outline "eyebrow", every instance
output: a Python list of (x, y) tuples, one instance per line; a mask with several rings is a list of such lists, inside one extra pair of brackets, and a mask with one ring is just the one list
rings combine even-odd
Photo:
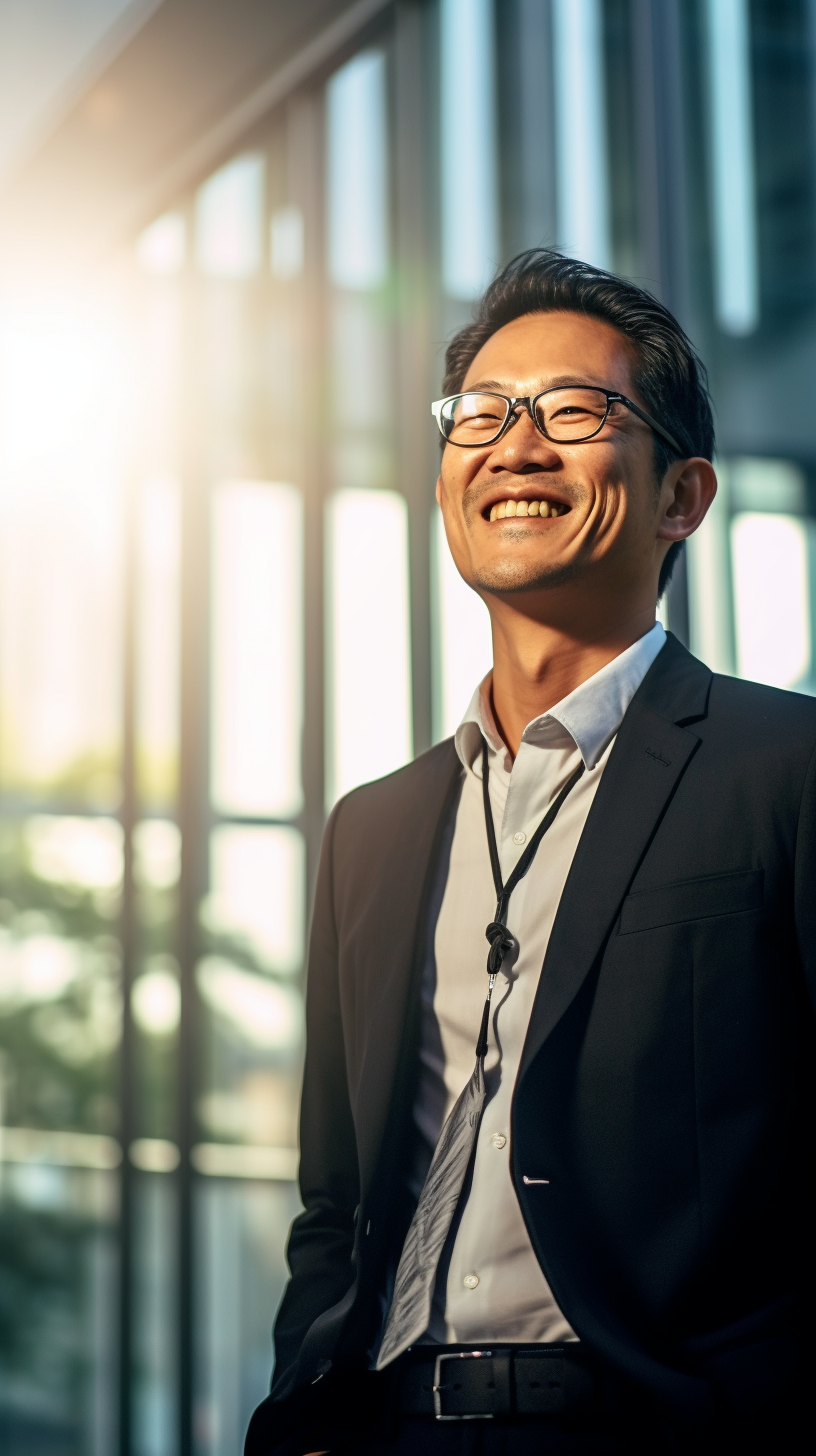
[[(549, 389), (574, 386), (606, 389), (607, 387), (587, 378), (573, 375), (561, 375), (552, 378), (538, 390), (534, 390), (533, 394), (539, 393)], [(482, 379), (468, 385), (466, 389), (459, 392), (490, 391), (505, 393), (506, 387), (499, 381), (492, 379)]]

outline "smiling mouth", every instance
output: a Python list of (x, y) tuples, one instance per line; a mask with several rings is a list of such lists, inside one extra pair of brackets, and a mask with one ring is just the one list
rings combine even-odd
[(541, 518), (554, 517), (566, 514), (570, 509), (566, 504), (531, 497), (523, 499), (508, 498), (494, 503), (484, 517), (491, 522), (516, 517), (537, 517)]

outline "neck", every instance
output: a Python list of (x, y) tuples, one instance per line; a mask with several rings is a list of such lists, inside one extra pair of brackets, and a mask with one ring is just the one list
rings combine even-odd
[(565, 625), (561, 623), (537, 620), (508, 602), (491, 600), (489, 604), (492, 626), (494, 661), (492, 684), (493, 711), (501, 736), (513, 756), (517, 754), (524, 729), (535, 718), (542, 715), (648, 632), (656, 621), (654, 604), (639, 607), (613, 621)]

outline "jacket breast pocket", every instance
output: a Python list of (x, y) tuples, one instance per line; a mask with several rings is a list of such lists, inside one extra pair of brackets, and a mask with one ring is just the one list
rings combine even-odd
[(734, 914), (761, 908), (763, 901), (763, 872), (760, 868), (690, 879), (632, 893), (623, 901), (618, 934), (624, 935), (688, 921)]

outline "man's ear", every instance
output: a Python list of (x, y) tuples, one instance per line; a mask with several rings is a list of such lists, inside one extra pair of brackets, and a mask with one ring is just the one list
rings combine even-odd
[(442, 485), (441, 474), (437, 479), (435, 491), (435, 495), (436, 501), (440, 508), (442, 503)]
[(717, 490), (717, 479), (712, 463), (701, 457), (693, 457), (687, 460), (674, 462), (666, 472), (661, 486), (660, 505), (661, 514), (657, 532), (657, 539), (673, 542), (684, 540), (698, 528), (711, 505)]

